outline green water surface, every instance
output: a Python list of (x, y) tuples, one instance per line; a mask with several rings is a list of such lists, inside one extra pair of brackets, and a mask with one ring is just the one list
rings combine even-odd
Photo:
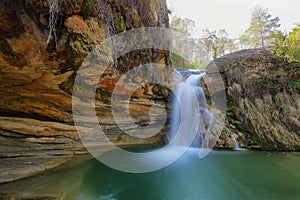
[(60, 193), (67, 200), (133, 200), (137, 199), (144, 200), (148, 199), (159, 200), (196, 200), (200, 199), (209, 200), (256, 199), (267, 200), (300, 200), (300, 153), (278, 153), (247, 151), (213, 151), (205, 159), (198, 159), (198, 149), (189, 149), (181, 158), (171, 165), (158, 171), (141, 174), (132, 174), (117, 171), (106, 166), (94, 159), (80, 164), (75, 167), (65, 169), (4, 185), (0, 186), (0, 190), (15, 188), (19, 187), (19, 191), (26, 190), (34, 191), (38, 193)]

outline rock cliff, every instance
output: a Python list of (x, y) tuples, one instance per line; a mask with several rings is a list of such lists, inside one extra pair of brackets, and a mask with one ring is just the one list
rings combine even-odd
[[(10, 1), (0, 2), (0, 96), (0, 169), (0, 183), (11, 181), (32, 175), (57, 166), (69, 160), (73, 155), (87, 153), (86, 149), (81, 144), (73, 122), (72, 109), (72, 93), (74, 78), (78, 69), (91, 50), (109, 37), (128, 30), (141, 27), (168, 27), (168, 15), (165, 1), (156, 0), (146, 1), (87, 0), (80, 1), (72, 0), (26, 0)], [(105, 74), (100, 79), (96, 95), (97, 102), (95, 108), (99, 117), (99, 123), (106, 128), (109, 139), (117, 143), (160, 143), (163, 132), (147, 140), (130, 138), (117, 127), (111, 112), (111, 107), (108, 102), (114, 86), (122, 74), (134, 67), (149, 62), (158, 63), (163, 67), (169, 64), (169, 52), (150, 49), (129, 53), (117, 59), (115, 66), (106, 66)], [(149, 109), (154, 105), (160, 104), (164, 105), (167, 94), (157, 86), (148, 84), (140, 87), (134, 93), (134, 101), (130, 105), (131, 114), (139, 125), (147, 124), (149, 120)], [(95, 73), (88, 70), (90, 74)]]
[(221, 57), (210, 63), (207, 67), (207, 75), (213, 77), (215, 72), (213, 66), (217, 66), (222, 76), (227, 96), (227, 110), (226, 125), (216, 147), (223, 148), (233, 148), (233, 143), (231, 139), (232, 134), (237, 140), (241, 147), (253, 149), (272, 150), (300, 150), (300, 63), (287, 63), (277, 57), (270, 51), (258, 49), (252, 50), (245, 50)]

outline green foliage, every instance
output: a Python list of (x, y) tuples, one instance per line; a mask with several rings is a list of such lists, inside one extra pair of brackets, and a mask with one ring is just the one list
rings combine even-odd
[(251, 15), (251, 19), (250, 26), (240, 38), (240, 41), (244, 47), (249, 48), (253, 48), (264, 47), (272, 44), (272, 40), (270, 37), (271, 34), (277, 31), (277, 30), (280, 26), (278, 17), (272, 18), (271, 14), (269, 14), (267, 9), (257, 6), (256, 6), (252, 12)]
[(181, 68), (198, 69), (205, 69), (206, 65), (206, 63), (201, 63), (196, 61), (188, 62), (183, 58), (177, 54), (176, 53), (172, 53), (171, 58), (172, 56), (172, 64), (174, 68)]
[(278, 30), (270, 34), (270, 38), (272, 41), (272, 46), (276, 49), (280, 48), (285, 40), (287, 39), (287, 35), (283, 32)]
[(289, 35), (287, 36), (280, 32), (277, 33), (272, 35), (273, 40), (274, 38), (274, 43), (275, 51), (277, 55), (283, 58), (288, 62), (292, 64), (293, 64), (294, 62), (296, 67), (300, 61), (300, 25), (297, 25), (297, 27), (293, 28)]
[(171, 56), (172, 60), (172, 64), (174, 68), (183, 68), (185, 66), (185, 62), (184, 59), (177, 54), (176, 53), (172, 53)]
[[(191, 36), (193, 32), (195, 24), (192, 20), (184, 18), (184, 19), (174, 16), (171, 21), (171, 25), (172, 29), (183, 34), (184, 37), (179, 39), (183, 39), (182, 40), (178, 48), (173, 50), (177, 55), (172, 57), (172, 62), (175, 67), (204, 68), (210, 61), (226, 54), (227, 53), (231, 53), (239, 49), (234, 39), (229, 38), (228, 32), (224, 29), (210, 31), (209, 29), (204, 29), (200, 38), (195, 38)], [(185, 58), (191, 62), (187, 63), (182, 59), (180, 59), (178, 55), (185, 55)]]
[(280, 98), (278, 96), (274, 96), (273, 99), (276, 105), (276, 106), (283, 107), (284, 107), (284, 105)]
[[(204, 61), (206, 57), (202, 48), (197, 42), (197, 39), (191, 36), (194, 29), (194, 21), (191, 20), (186, 18), (182, 19), (175, 16), (174, 16), (171, 21), (171, 28), (175, 31), (180, 33), (184, 36), (176, 39), (178, 39), (178, 41), (174, 40), (175, 44), (177, 42), (176, 48), (173, 49), (172, 59), (172, 63), (175, 68), (203, 68), (207, 63), (208, 62)], [(184, 59), (180, 56), (178, 55), (184, 55)]]
[(95, 0), (87, 0), (88, 4), (91, 6), (95, 6)]
[(214, 59), (215, 59), (226, 54), (227, 53), (231, 53), (237, 50), (238, 48), (234, 40), (230, 38), (226, 30), (225, 29), (221, 29), (217, 32), (216, 30), (212, 31), (208, 30), (210, 29), (204, 29), (203, 32), (201, 40), (203, 41), (203, 44), (204, 48), (210, 56)]
[(276, 46), (276, 53), (277, 55), (282, 57), (289, 62), (300, 62), (300, 25), (298, 25), (298, 26), (294, 28), (287, 38)]
[(179, 32), (189, 37), (191, 37), (191, 33), (192, 33), (195, 27), (195, 22), (192, 20), (185, 18), (180, 18), (176, 16), (174, 16), (171, 21), (171, 28), (175, 31)]
[(276, 89), (278, 87), (275, 83), (271, 82), (267, 82), (267, 83), (266, 87), (270, 89)]
[(213, 59), (217, 58), (217, 38), (216, 31), (211, 31), (207, 28), (208, 29), (204, 29), (202, 33), (202, 38), (201, 38), (203, 46), (209, 57), (212, 57)]
[(202, 63), (198, 63), (192, 62), (194, 63), (187, 63), (189, 64), (185, 65), (185, 68), (194, 69), (205, 69), (206, 65), (200, 64)]
[(296, 80), (298, 81), (293, 81), (289, 83), (289, 88), (294, 91), (300, 90), (300, 80)]

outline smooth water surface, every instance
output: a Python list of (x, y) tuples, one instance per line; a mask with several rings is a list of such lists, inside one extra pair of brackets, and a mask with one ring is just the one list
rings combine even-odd
[(205, 159), (198, 159), (198, 149), (191, 148), (178, 160), (170, 166), (158, 171), (144, 174), (132, 174), (120, 172), (107, 167), (96, 160), (91, 160), (75, 167), (63, 170), (59, 170), (54, 173), (40, 176), (4, 185), (0, 185), (0, 190), (10, 190), (17, 187), (19, 191), (26, 190), (34, 191), (38, 193), (48, 192), (55, 192), (63, 194), (65, 200), (94, 200), (115, 199), (126, 200), (141, 199), (170, 200), (189, 200), (207, 199), (217, 200), (222, 199), (226, 200), (239, 199), (259, 199), (266, 200), (282, 199), (293, 200), (300, 199), (300, 153), (277, 153), (246, 151), (213, 151)]

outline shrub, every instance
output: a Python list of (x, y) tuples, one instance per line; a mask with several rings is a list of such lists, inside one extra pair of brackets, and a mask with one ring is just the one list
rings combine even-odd
[(292, 32), (289, 35), (283, 42), (275, 47), (277, 55), (284, 57), (284, 59), (288, 61), (289, 62), (300, 62), (300, 23), (297, 27), (293, 28)]

